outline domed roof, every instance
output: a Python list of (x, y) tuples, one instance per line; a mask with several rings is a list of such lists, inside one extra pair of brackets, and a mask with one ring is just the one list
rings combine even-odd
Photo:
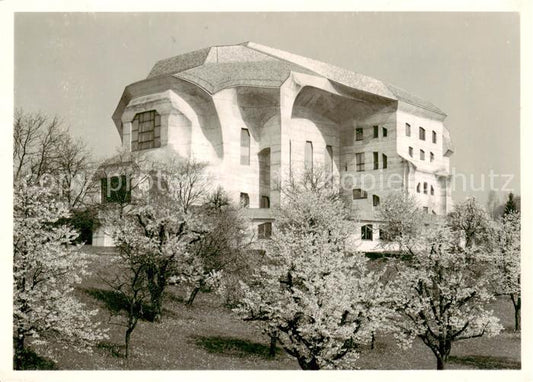
[(211, 94), (215, 93), (223, 89), (238, 86), (280, 87), (292, 72), (297, 72), (319, 76), (348, 87), (394, 100), (399, 100), (420, 107), (438, 114), (445, 115), (441, 110), (431, 103), (404, 90), (368, 76), (354, 72), (312, 59), (252, 42), (246, 42), (236, 45), (216, 46), (182, 54), (177, 56), (161, 60), (156, 63), (146, 79), (152, 79), (159, 76), (170, 75), (195, 84)]

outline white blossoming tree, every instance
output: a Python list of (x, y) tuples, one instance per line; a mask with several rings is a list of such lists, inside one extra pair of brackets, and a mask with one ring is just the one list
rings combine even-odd
[(124, 172), (131, 177), (131, 200), (114, 208), (110, 206), (104, 215), (106, 223), (117, 246), (124, 253), (136, 253), (143, 262), (144, 277), (149, 294), (153, 319), (158, 321), (162, 318), (164, 295), (165, 291), (171, 277), (179, 281), (193, 283), (206, 274), (203, 258), (195, 255), (191, 248), (205, 233), (207, 228), (195, 209), (203, 202), (208, 190), (203, 164), (192, 161), (183, 160), (170, 153), (162, 158), (126, 158)]
[(271, 240), (266, 241), (263, 264), (254, 274), (252, 281), (243, 286), (245, 297), (236, 311), (246, 320), (257, 322), (269, 336), (276, 335), (279, 342), (286, 352), (296, 358), (302, 369), (343, 368), (353, 368), (358, 355), (358, 346), (371, 341), (372, 334), (383, 323), (389, 312), (381, 302), (384, 297), (382, 288), (377, 275), (366, 270), (366, 260), (363, 255), (346, 252), (345, 243), (352, 226), (344, 211), (344, 204), (333, 189), (324, 184), (317, 187), (316, 182), (312, 182), (285, 191), (282, 204), (276, 215), (276, 225)]
[(433, 352), (437, 361), (437, 369), (444, 369), (454, 342), (486, 335), (491, 336), (498, 334), (502, 330), (499, 320), (486, 305), (495, 298), (489, 287), (490, 279), (487, 274), (489, 267), (487, 253), (458, 245), (457, 234), (444, 224), (431, 227), (413, 244), (408, 247), (409, 260), (398, 262), (399, 271), (390, 286), (395, 292), (394, 304), (399, 315), (397, 322), (397, 333), (401, 345), (408, 347), (415, 337), (420, 338)]
[(515, 331), (520, 330), (521, 291), (520, 282), (520, 252), (520, 237), (521, 233), (520, 212), (512, 211), (504, 215), (497, 223), (497, 228), (495, 231), (495, 258), (494, 277), (496, 289), (498, 293), (506, 295), (510, 297), (514, 307), (515, 327)]
[(13, 281), (14, 292), (13, 301), (14, 316), (13, 331), (15, 354), (15, 369), (22, 367), (24, 350), (29, 338), (35, 345), (46, 344), (49, 336), (54, 336), (55, 340), (64, 342), (71, 348), (81, 351), (91, 351), (91, 345), (107, 336), (91, 318), (98, 312), (88, 309), (73, 296), (74, 285), (80, 282), (82, 277), (86, 272), (86, 263), (84, 257), (72, 243), (77, 235), (72, 229), (57, 223), (60, 219), (68, 216), (68, 206), (61, 202), (46, 188), (28, 185), (23, 182), (16, 182), (14, 186)]

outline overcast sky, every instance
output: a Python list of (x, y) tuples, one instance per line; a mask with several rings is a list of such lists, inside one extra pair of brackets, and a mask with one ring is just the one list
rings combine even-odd
[[(15, 18), (15, 106), (28, 111), (41, 111), (62, 117), (74, 135), (84, 138), (99, 156), (110, 156), (120, 144), (119, 136), (110, 118), (126, 85), (145, 78), (157, 60), (204, 47), (252, 41), (323, 61), (380, 79), (403, 88), (430, 101), (448, 114), (446, 121), (456, 148), (451, 162), (455, 172), (465, 174), (479, 191), (472, 190), (469, 180), (465, 191), (459, 177), (453, 199), (460, 201), (469, 195), (475, 195), (484, 202), (488, 193), (490, 172), (499, 175), (494, 184), (500, 190), (504, 185), (504, 174), (512, 175), (513, 179), (507, 187), (519, 194), (520, 184), (520, 106), (519, 15), (512, 13), (145, 13), (138, 14), (118, 13), (18, 13)], [(483, 176), (486, 186), (481, 190)]]

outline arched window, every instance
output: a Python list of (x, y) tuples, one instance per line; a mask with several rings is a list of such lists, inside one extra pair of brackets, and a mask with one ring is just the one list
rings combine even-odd
[(431, 185), (430, 190), (431, 195), (434, 195), (434, 187), (432, 186)]
[(379, 196), (375, 195), (373, 195), (373, 206), (375, 207), (379, 206), (380, 200)]
[(419, 183), (418, 182), (416, 190), (418, 194), (419, 193), (420, 193), (421, 184)]
[(249, 207), (249, 195), (246, 193), (240, 193), (240, 203), (242, 207)]
[(361, 239), (364, 240), (373, 240), (373, 228), (372, 224), (366, 224), (361, 227)]

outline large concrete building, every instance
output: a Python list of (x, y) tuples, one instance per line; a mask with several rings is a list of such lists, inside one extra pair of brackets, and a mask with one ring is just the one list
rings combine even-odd
[(379, 236), (375, 210), (381, 199), (394, 189), (402, 189), (416, 196), (422, 207), (429, 213), (444, 215), (451, 208), (449, 158), (453, 152), (449, 132), (443, 122), (446, 115), (434, 105), (382, 81), (314, 60), (250, 42), (235, 45), (210, 47), (156, 62), (147, 78), (127, 86), (113, 115), (113, 119), (125, 150), (138, 151), (174, 150), (184, 158), (194, 158), (209, 163), (209, 171), (234, 200), (248, 205), (250, 215), (261, 234), (268, 234), (271, 222), (270, 208), (280, 203), (280, 193), (275, 185), (293, 171), (322, 167), (333, 174), (351, 200), (361, 226), (361, 243), (363, 250), (372, 248)]

